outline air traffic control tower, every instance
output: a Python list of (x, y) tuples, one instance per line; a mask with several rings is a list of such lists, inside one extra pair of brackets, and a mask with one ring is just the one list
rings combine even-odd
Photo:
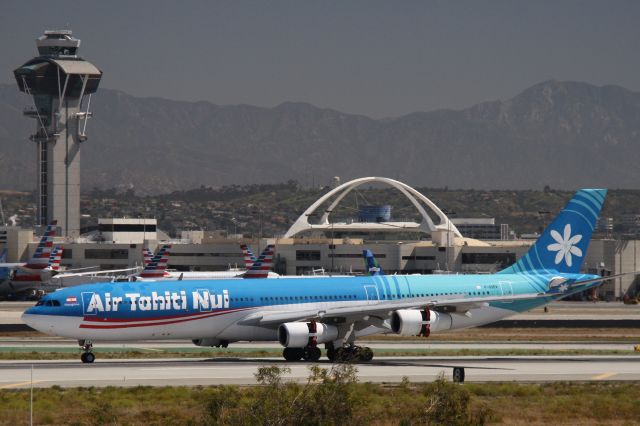
[(27, 116), (37, 120), (36, 132), (29, 138), (37, 145), (37, 171), (38, 219), (39, 225), (45, 225), (56, 218), (61, 229), (62, 235), (74, 237), (79, 235), (80, 227), (80, 146), (87, 138), (85, 131), (88, 118), (92, 115), (89, 111), (91, 94), (96, 92), (103, 73), (92, 64), (76, 55), (81, 41), (73, 37), (70, 30), (48, 31), (36, 40), (39, 55), (15, 70), (14, 74), (20, 91), (32, 96), (34, 105), (23, 112)]

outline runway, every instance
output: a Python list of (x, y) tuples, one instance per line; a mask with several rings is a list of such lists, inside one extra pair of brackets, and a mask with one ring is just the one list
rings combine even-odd
[[(259, 367), (275, 365), (291, 368), (291, 373), (285, 376), (287, 380), (306, 381), (310, 363), (289, 363), (277, 358), (248, 359), (238, 358), (143, 360), (98, 360), (93, 364), (83, 364), (76, 360), (64, 361), (0, 361), (0, 389), (25, 388), (31, 386), (31, 369), (33, 365), (33, 386), (38, 387), (49, 387), (55, 385), (64, 387), (111, 386), (183, 386), (228, 384), (245, 385), (255, 384), (254, 375)], [(359, 381), (378, 383), (398, 383), (406, 376), (413, 382), (426, 382), (435, 380), (441, 373), (451, 380), (453, 367), (465, 367), (467, 382), (517, 381), (522, 382), (589, 381), (640, 381), (640, 360), (633, 357), (609, 356), (563, 356), (539, 357), (380, 357), (370, 363), (357, 365)], [(319, 362), (320, 367), (332, 368), (330, 362)]]

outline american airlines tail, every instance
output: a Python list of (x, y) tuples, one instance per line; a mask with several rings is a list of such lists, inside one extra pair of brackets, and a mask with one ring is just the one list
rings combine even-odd
[(48, 268), (52, 271), (60, 272), (61, 259), (64, 250), (62, 246), (56, 246), (53, 251), (52, 251), (49, 259)]
[(48, 266), (53, 244), (53, 240), (56, 235), (57, 220), (53, 220), (46, 228), (33, 256), (23, 267), (29, 269), (43, 269)]
[(153, 257), (153, 253), (149, 248), (143, 247), (142, 252), (143, 250), (143, 266), (145, 266), (146, 267), (151, 261)]
[(577, 192), (555, 219), (546, 229), (530, 250), (514, 264), (498, 273), (501, 274), (524, 273), (529, 274), (570, 273), (578, 273), (582, 264), (594, 229), (606, 196), (607, 189), (582, 189)]
[(170, 251), (172, 247), (170, 244), (167, 244), (162, 246), (158, 252), (150, 261), (145, 267), (143, 271), (138, 275), (142, 278), (161, 278), (165, 276), (167, 272), (167, 267), (169, 255)]
[(251, 268), (253, 264), (256, 260), (256, 258), (254, 254), (250, 248), (245, 244), (241, 244), (240, 246), (242, 250), (245, 268), (247, 270)]
[(256, 278), (267, 278), (270, 270), (272, 269), (273, 263), (274, 245), (268, 245), (258, 258), (247, 271), (243, 274), (243, 278), (251, 279)]

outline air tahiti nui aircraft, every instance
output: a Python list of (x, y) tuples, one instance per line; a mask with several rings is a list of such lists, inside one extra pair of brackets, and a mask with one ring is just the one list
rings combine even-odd
[(431, 333), (483, 325), (585, 290), (611, 278), (578, 273), (606, 194), (604, 189), (585, 189), (577, 192), (528, 252), (512, 266), (493, 275), (375, 275), (350, 277), (278, 278), (266, 280), (217, 280), (101, 283), (61, 289), (44, 297), (22, 315), (23, 322), (44, 333), (77, 339), (84, 350), (81, 358), (83, 362), (93, 363), (92, 344), (100, 341), (180, 338), (192, 340), (198, 346), (225, 346), (234, 341), (279, 341), (284, 348), (283, 355), (287, 361), (307, 360), (316, 361), (321, 357), (320, 344), (325, 344), (327, 356), (332, 361), (350, 360), (369, 361), (373, 356), (371, 349), (353, 344), (357, 338), (375, 333), (393, 333), (405, 336), (427, 336)]

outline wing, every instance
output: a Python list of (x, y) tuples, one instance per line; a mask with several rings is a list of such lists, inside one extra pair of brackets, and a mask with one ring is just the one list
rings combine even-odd
[(22, 263), (0, 263), (0, 268), (7, 268), (12, 269), (19, 268), (25, 265), (25, 262), (20, 262)]
[(124, 272), (134, 274), (138, 272), (140, 268), (132, 267), (134, 268), (117, 269), (111, 270), (93, 271), (74, 273), (64, 273), (58, 274), (53, 277), (54, 279), (58, 279), (70, 277), (87, 276), (93, 276)]
[(545, 293), (533, 293), (508, 296), (482, 297), (469, 298), (462, 295), (449, 295), (451, 296), (414, 298), (403, 300), (384, 300), (366, 304), (355, 304), (338, 306), (325, 309), (279, 310), (258, 312), (249, 315), (237, 323), (241, 325), (269, 326), (288, 322), (314, 319), (319, 320), (342, 317), (356, 320), (367, 319), (364, 317), (373, 317), (383, 320), (388, 319), (394, 311), (399, 309), (442, 308), (449, 312), (466, 312), (473, 308), (486, 306), (492, 302), (506, 302), (555, 296)]

